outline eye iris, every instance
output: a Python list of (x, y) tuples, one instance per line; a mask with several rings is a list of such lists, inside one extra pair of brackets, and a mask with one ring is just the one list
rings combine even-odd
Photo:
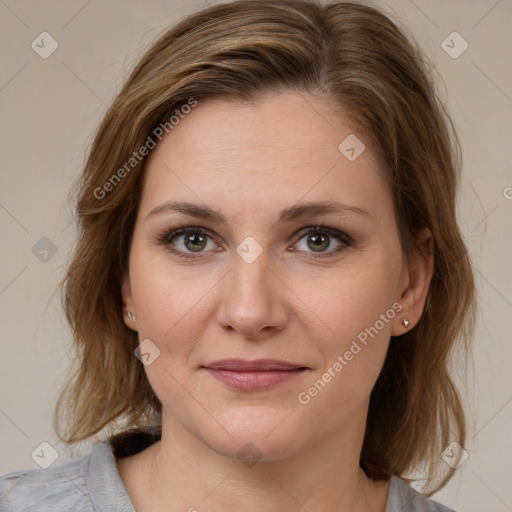
[[(205, 236), (196, 233), (193, 233), (185, 235), (185, 244), (188, 249), (195, 252), (198, 252), (203, 249), (206, 245), (207, 241)], [(193, 244), (190, 247), (189, 243)]]
[[(329, 246), (329, 239), (327, 235), (319, 233), (314, 233), (308, 236), (308, 245), (313, 251), (320, 252), (328, 248)], [(310, 244), (312, 241), (313, 245)]]

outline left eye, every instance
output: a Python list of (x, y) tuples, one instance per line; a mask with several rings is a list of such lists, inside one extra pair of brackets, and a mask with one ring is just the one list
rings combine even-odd
[(351, 241), (347, 235), (331, 228), (320, 226), (316, 226), (301, 234), (303, 235), (297, 243), (295, 244), (299, 250), (306, 252), (321, 253), (330, 253), (335, 252), (343, 246), (349, 246)]

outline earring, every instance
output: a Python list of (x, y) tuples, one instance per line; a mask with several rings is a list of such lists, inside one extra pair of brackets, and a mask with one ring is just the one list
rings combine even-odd
[(130, 317), (134, 317), (136, 316), (131, 313), (132, 312), (127, 311), (127, 316)]
[(403, 318), (402, 323), (405, 328), (407, 328), (409, 325), (409, 321), (405, 318)]

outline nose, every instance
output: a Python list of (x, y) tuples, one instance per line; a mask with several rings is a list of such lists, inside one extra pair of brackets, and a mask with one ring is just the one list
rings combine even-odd
[(217, 317), (219, 323), (224, 329), (236, 331), (247, 338), (256, 338), (268, 335), (283, 328), (288, 320), (287, 306), (285, 302), (286, 290), (282, 277), (278, 277), (275, 272), (270, 268), (264, 251), (255, 261), (248, 263), (236, 254), (232, 270), (228, 275), (222, 288), (222, 297), (219, 305)]

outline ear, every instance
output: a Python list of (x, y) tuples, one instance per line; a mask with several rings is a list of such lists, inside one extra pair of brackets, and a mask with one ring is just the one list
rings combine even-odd
[[(404, 269), (402, 280), (399, 290), (399, 297), (398, 301), (403, 307), (392, 326), (392, 336), (399, 336), (412, 329), (418, 322), (423, 312), (434, 268), (434, 240), (431, 231), (427, 228), (423, 228), (418, 233), (416, 237), (416, 247), (412, 253), (409, 261)], [(406, 328), (402, 322), (404, 318), (410, 323)]]
[(121, 293), (123, 305), (122, 309), (123, 319), (126, 326), (135, 331), (137, 331), (137, 319), (132, 297), (131, 286), (128, 272), (125, 272), (121, 280)]

